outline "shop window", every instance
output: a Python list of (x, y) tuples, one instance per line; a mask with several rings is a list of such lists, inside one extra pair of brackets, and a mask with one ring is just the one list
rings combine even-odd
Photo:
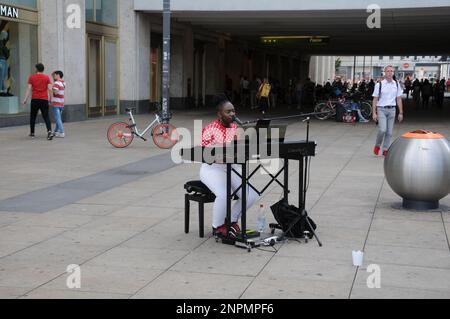
[(36, 9), (37, 7), (37, 0), (2, 0), (0, 1), (3, 5), (4, 4), (15, 6), (19, 6), (32, 8)]
[(34, 66), (38, 61), (37, 51), (38, 53), (37, 26), (29, 24), (0, 20), (0, 115), (13, 114), (28, 113), (30, 108), (21, 103), (24, 97), (27, 87), (28, 78), (31, 73), (34, 73)]
[(118, 4), (117, 1), (113, 0), (96, 0), (96, 22), (111, 25), (117, 25), (117, 8)]
[(94, 22), (95, 21), (94, 16), (94, 0), (86, 0), (86, 21), (90, 22)]
[(118, 0), (86, 0), (86, 20), (89, 22), (94, 22), (113, 26), (117, 26), (118, 22), (117, 20), (118, 14)]

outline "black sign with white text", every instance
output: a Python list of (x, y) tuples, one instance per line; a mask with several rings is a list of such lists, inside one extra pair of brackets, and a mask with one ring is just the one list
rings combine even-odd
[(4, 5), (0, 5), (0, 16), (9, 18), (18, 19), (19, 19), (19, 10), (20, 9), (9, 6)]

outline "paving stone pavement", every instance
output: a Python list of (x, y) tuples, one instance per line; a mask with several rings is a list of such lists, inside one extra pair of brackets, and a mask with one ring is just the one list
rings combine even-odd
[[(266, 248), (250, 252), (217, 243), (211, 236), (211, 204), (206, 206), (205, 226), (206, 238), (198, 238), (197, 206), (191, 206), (190, 234), (184, 234), (184, 182), (198, 178), (199, 164), (175, 165), (170, 159), (170, 152), (158, 149), (152, 142), (135, 141), (128, 149), (115, 149), (108, 144), (105, 132), (110, 124), (123, 116), (66, 124), (67, 138), (47, 142), (44, 127), (38, 127), (36, 140), (29, 140), (26, 127), (0, 128), (0, 177), (0, 298), (87, 298), (92, 299), (119, 298), (327, 298), (450, 298), (450, 195), (441, 201), (443, 210), (423, 213), (396, 209), (401, 200), (390, 188), (384, 177), (383, 158), (371, 154), (377, 126), (369, 124), (348, 125), (331, 121), (323, 122), (312, 120), (310, 137), (318, 143), (317, 156), (312, 160), (307, 205), (308, 212), (318, 225), (318, 234), (324, 245), (320, 249), (314, 239), (307, 244), (293, 240), (277, 245), (275, 250)], [(429, 129), (450, 136), (450, 113), (448, 109), (441, 114), (427, 114), (411, 110), (404, 123), (395, 127), (395, 137), (410, 130)], [(175, 112), (173, 125), (193, 129), (195, 119), (202, 119), (207, 123), (215, 117), (204, 110), (192, 112), (182, 111)], [(81, 289), (67, 288), (67, 265), (79, 265), (81, 270)], [(287, 133), (287, 140), (304, 140), (306, 126), (298, 121), (291, 121)], [(371, 264), (379, 265), (381, 272), (381, 288), (369, 289), (366, 283), (370, 275), (367, 271)], [(280, 199), (281, 191), (275, 183), (259, 201), (268, 207)], [(363, 250), (365, 254), (364, 265), (358, 269), (352, 265), (352, 250)], [(296, 166), (291, 164), (291, 202), (297, 205), (298, 189), (295, 184)], [(257, 204), (248, 213), (248, 223), (253, 229), (257, 222)], [(267, 176), (257, 175), (255, 183), (262, 186)], [(136, 118), (141, 123), (149, 120), (151, 115), (141, 115)], [(240, 116), (243, 121), (256, 116), (245, 112)], [(267, 210), (268, 223), (275, 221)]]

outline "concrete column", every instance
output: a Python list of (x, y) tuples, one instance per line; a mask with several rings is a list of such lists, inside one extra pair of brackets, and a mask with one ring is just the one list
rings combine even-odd
[(289, 72), (288, 79), (293, 79), (291, 78), (296, 77), (297, 79), (297, 74), (294, 72), (293, 67), (293, 58), (291, 57), (288, 58), (289, 68)]
[[(74, 121), (86, 119), (86, 35), (85, 9), (85, 0), (39, 0), (41, 20), (39, 31), (40, 45), (39, 49), (42, 63), (46, 66), (46, 73), (50, 74), (52, 71), (59, 70), (63, 71), (65, 75), (64, 78), (67, 84), (67, 88), (65, 97), (66, 107), (64, 115), (66, 121)], [(67, 27), (66, 22), (68, 15), (66, 11), (67, 6), (75, 4), (78, 5), (81, 11), (81, 28), (77, 29), (72, 29)]]
[(315, 61), (315, 79), (312, 80), (317, 83), (318, 82), (321, 80), (322, 74), (322, 69), (320, 64), (321, 62), (321, 57), (317, 56), (315, 58), (316, 63)]
[(151, 36), (150, 27), (150, 21), (147, 15), (138, 13), (136, 17), (137, 23), (137, 32), (136, 36), (138, 37), (137, 44), (136, 42), (138, 55), (137, 58), (137, 64), (139, 67), (137, 68), (138, 74), (138, 88), (137, 97), (140, 104), (148, 104), (150, 97), (150, 70), (151, 66), (150, 55), (150, 40)]
[(280, 81), (282, 81), (282, 66), (281, 55), (277, 54), (276, 57), (276, 67), (277, 69), (275, 73), (276, 75), (276, 79)]
[(326, 82), (330, 79), (332, 71), (331, 64), (331, 58), (332, 57), (328, 56), (324, 58), (325, 68), (325, 72), (323, 81), (324, 83), (322, 84), (326, 84)]
[(318, 57), (319, 61), (319, 70), (321, 71), (320, 74), (317, 84), (323, 85), (323, 84), (326, 80), (325, 76), (326, 77), (329, 71), (328, 69), (327, 58), (328, 57), (326, 57), (322, 56)]
[(309, 76), (313, 82), (314, 81), (315, 81), (317, 77), (316, 78), (317, 62), (317, 56), (314, 56), (310, 58), (309, 69)]
[(226, 75), (225, 66), (225, 54), (226, 46), (225, 39), (223, 38), (219, 38), (218, 43), (218, 82), (219, 92), (223, 92), (225, 89), (225, 73)]
[(217, 67), (219, 59), (219, 50), (217, 44), (213, 43), (207, 43), (205, 46), (206, 63), (205, 67), (206, 67), (205, 73), (206, 77), (205, 79), (206, 83), (206, 93), (205, 102), (206, 106), (211, 105), (212, 101), (214, 95), (224, 90), (219, 85), (220, 81), (219, 72), (217, 72)]
[(310, 77), (311, 71), (310, 73), (311, 68), (311, 64), (313, 63), (312, 59), (313, 60), (311, 56), (304, 55), (306, 56), (301, 56), (300, 61), (300, 70), (296, 70), (297, 74), (298, 74), (298, 78), (302, 80), (303, 81), (308, 77)]
[(193, 96), (193, 92), (194, 66), (194, 36), (193, 32), (191, 28), (187, 28), (184, 30), (183, 41), (183, 45), (184, 49), (183, 56), (183, 87), (182, 94), (185, 99), (185, 107), (191, 107), (193, 104), (193, 100), (188, 98), (188, 83), (190, 80), (191, 92), (191, 97)]
[(325, 75), (324, 81), (325, 83), (330, 79), (331, 79), (332, 72), (332, 68), (331, 64), (332, 58), (333, 57), (329, 56), (327, 58), (326, 56), (325, 62), (327, 70), (326, 74)]
[(331, 67), (330, 78), (331, 82), (332, 82), (336, 75), (336, 67), (335, 69), (336, 63), (336, 58), (335, 56), (331, 56), (330, 59), (330, 69)]
[(259, 76), (261, 79), (261, 81), (264, 76), (265, 78), (265, 69), (264, 65), (265, 61), (265, 55), (263, 52), (259, 51), (254, 51), (253, 56), (252, 66), (253, 70), (253, 79), (255, 76)]
[(60, 12), (62, 2), (55, 0), (40, 0), (40, 17), (46, 17), (45, 19), (41, 19), (39, 27), (40, 48), (40, 57), (41, 61), (46, 67), (46, 71), (58, 68), (63, 68), (62, 61), (63, 57), (61, 56), (59, 47), (62, 46), (60, 27), (64, 27), (63, 25), (59, 26), (58, 23), (58, 15)]
[(183, 70), (184, 48), (184, 41), (182, 37), (176, 36), (172, 36), (171, 41), (171, 73), (170, 86), (171, 108), (177, 109), (184, 108), (183, 93), (183, 76), (184, 68)]
[(268, 77), (268, 68), (267, 66), (268, 62), (267, 53), (265, 52), (263, 52), (263, 65), (262, 69), (261, 80), (262, 80), (267, 77)]
[(149, 108), (150, 88), (150, 19), (143, 13), (136, 13), (134, 10), (134, 4), (133, 0), (119, 0), (119, 13), (118, 17), (120, 26), (119, 31), (119, 60), (120, 98), (120, 110), (122, 114), (126, 108), (133, 107), (137, 108), (139, 113), (147, 113), (153, 110)]
[(129, 107), (138, 107), (138, 93), (137, 95), (138, 89), (136, 85), (138, 79), (137, 72), (137, 64), (136, 66), (137, 54), (136, 50), (137, 44), (137, 37), (130, 35), (135, 35), (137, 30), (136, 19), (136, 15), (133, 10), (133, 0), (123, 0), (119, 2), (119, 53), (119, 61), (120, 79), (127, 79), (120, 81), (120, 112), (124, 114), (124, 110)]

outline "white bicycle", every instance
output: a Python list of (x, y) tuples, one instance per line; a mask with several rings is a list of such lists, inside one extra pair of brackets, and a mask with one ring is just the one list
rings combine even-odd
[(133, 115), (135, 108), (125, 109), (129, 116), (129, 123), (123, 122), (116, 122), (109, 127), (107, 133), (107, 137), (110, 144), (117, 148), (126, 148), (133, 142), (135, 135), (144, 141), (147, 141), (145, 134), (150, 131), (150, 134), (155, 144), (162, 149), (170, 149), (177, 143), (178, 139), (175, 126), (168, 124), (163, 124), (163, 118), (159, 111), (156, 112), (154, 121), (147, 126), (142, 132), (138, 129), (136, 121)]

